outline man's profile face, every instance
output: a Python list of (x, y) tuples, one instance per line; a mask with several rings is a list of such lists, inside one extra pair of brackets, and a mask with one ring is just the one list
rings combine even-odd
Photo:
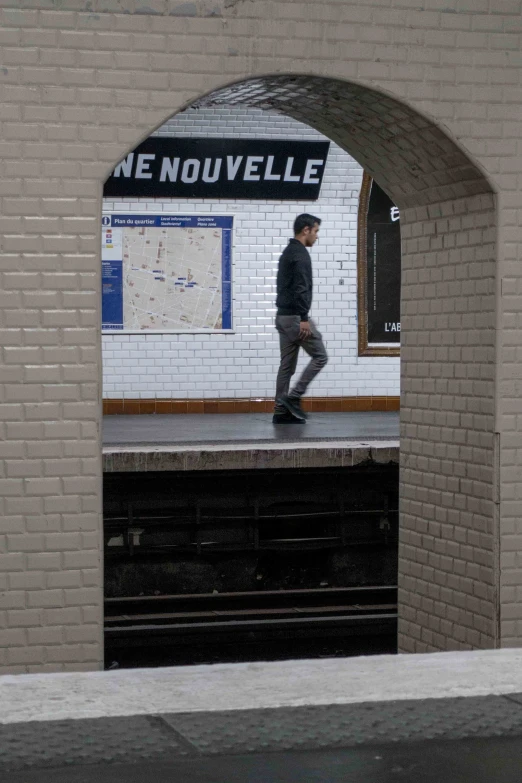
[(305, 247), (312, 247), (315, 243), (318, 237), (318, 232), (320, 227), (318, 223), (314, 223), (314, 226), (311, 228), (306, 226), (304, 230), (305, 238)]

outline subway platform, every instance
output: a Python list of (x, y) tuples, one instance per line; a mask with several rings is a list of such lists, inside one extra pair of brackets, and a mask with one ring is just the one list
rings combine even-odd
[(370, 462), (382, 463), (399, 462), (399, 412), (374, 412), (350, 413), (314, 413), (305, 424), (273, 425), (271, 413), (243, 414), (113, 415), (103, 417), (103, 472), (129, 472), (303, 468), (344, 467)]
[(416, 783), (518, 783), (522, 776), (522, 650), (506, 650), (236, 664), (81, 673), (0, 676), (0, 779), (14, 783), (149, 783), (182, 781), (189, 783)]

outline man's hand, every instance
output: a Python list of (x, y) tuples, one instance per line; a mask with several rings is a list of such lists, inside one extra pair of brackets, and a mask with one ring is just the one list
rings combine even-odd
[(300, 326), (299, 335), (300, 339), (305, 340), (311, 337), (312, 333), (310, 325), (308, 321), (301, 321)]

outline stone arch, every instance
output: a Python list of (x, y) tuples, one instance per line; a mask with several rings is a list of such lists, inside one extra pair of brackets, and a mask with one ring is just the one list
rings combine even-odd
[(188, 105), (195, 107), (222, 105), (243, 105), (280, 111), (315, 128), (349, 151), (370, 174), (375, 177), (401, 208), (493, 191), (487, 178), (456, 143), (433, 121), (398, 99), (365, 85), (317, 75), (279, 74), (243, 80), (215, 90)]
[[(175, 111), (198, 100), (268, 100), (321, 129), (352, 152), (403, 209), (403, 303), (400, 647), (409, 651), (518, 645), (522, 638), (521, 605), (521, 343), (520, 138), (518, 45), (511, 31), (519, 16), (518, 9), (502, 7), (490, 26), (484, 8), (462, 11), (457, 0), (421, 12), (398, 0), (251, 3), (232, 0), (152, 0), (62, 1), (15, 0), (0, 7), (3, 36), (1, 159), (2, 165), (2, 371), (0, 494), (0, 670), (10, 672), (94, 669), (103, 665), (101, 522), (99, 236), (103, 181), (119, 159)], [(487, 170), (499, 189), (497, 198), (482, 172)], [(495, 266), (498, 258), (499, 290), (495, 292)]]
[(189, 106), (242, 105), (280, 111), (321, 131), (352, 155), (381, 185), (400, 208), (403, 251), (401, 338), (401, 444), (399, 588), (399, 649), (403, 651), (485, 648), (498, 644), (496, 533), (494, 527), (493, 462), (495, 371), (495, 254), (496, 206), (492, 187), (477, 165), (436, 123), (397, 99), (361, 84), (312, 75), (280, 74), (246, 79), (212, 91)]
[(335, 79), (293, 74), (251, 79), (222, 88), (193, 103), (197, 106), (236, 104), (275, 109), (316, 128), (345, 149), (374, 177), (400, 207), (403, 250), (401, 352), (401, 444), (399, 590), (399, 649), (405, 651), (489, 647), (497, 645), (496, 568), (493, 490), (493, 458), (495, 373), (495, 246), (496, 206), (492, 187), (478, 167), (440, 127), (399, 100), (367, 87)]

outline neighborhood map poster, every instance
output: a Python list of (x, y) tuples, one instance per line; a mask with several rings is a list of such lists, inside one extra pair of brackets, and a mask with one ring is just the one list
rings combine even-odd
[(104, 212), (102, 218), (102, 330), (145, 331), (220, 331), (232, 329), (232, 242), (233, 216)]

